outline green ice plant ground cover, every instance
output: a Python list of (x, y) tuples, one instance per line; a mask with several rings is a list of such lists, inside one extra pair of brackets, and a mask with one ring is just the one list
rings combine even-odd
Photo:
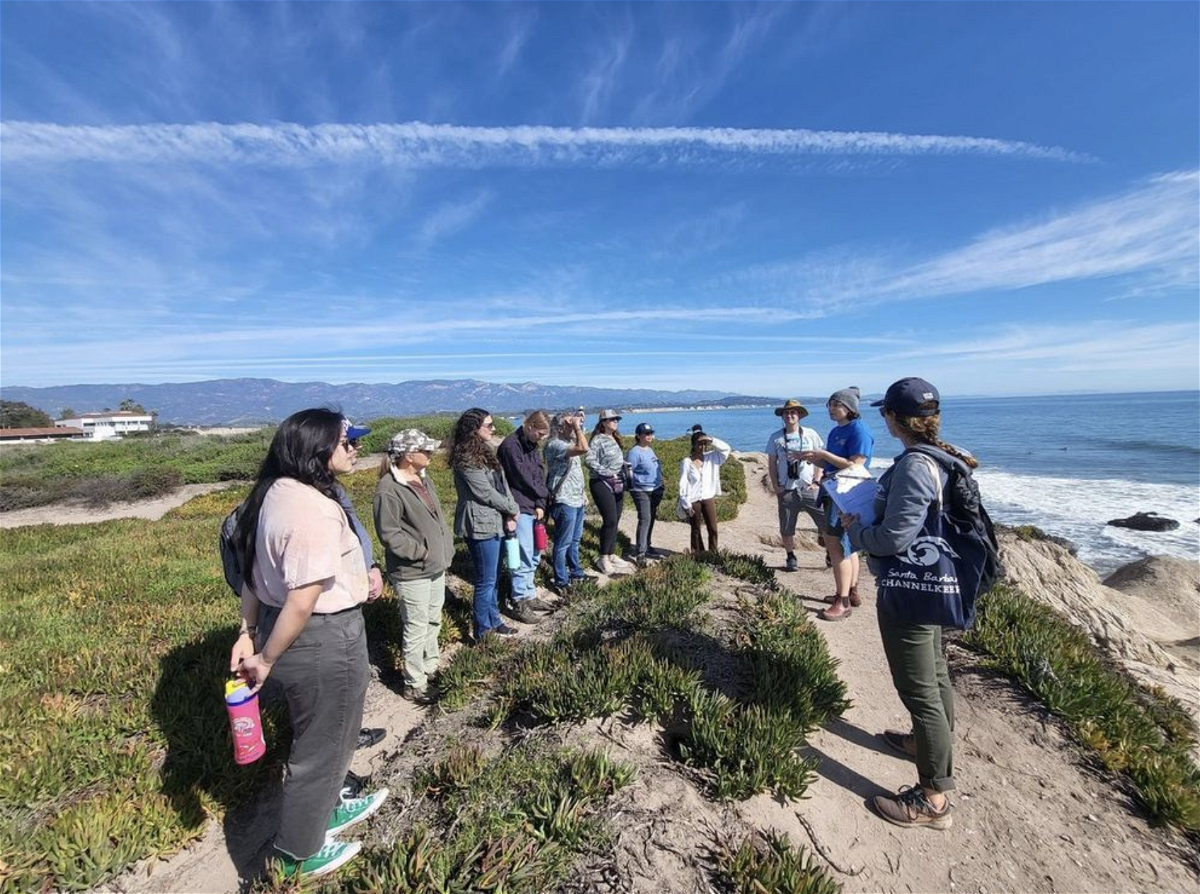
[[(216, 545), (219, 522), (246, 494), (242, 487), (197, 498), (156, 522), (135, 519), (74, 526), (37, 526), (0, 530), (0, 576), (5, 583), (0, 614), (0, 891), (81, 890), (103, 882), (140, 858), (172, 852), (203, 833), (208, 818), (249, 797), (276, 771), (288, 744), (285, 718), (268, 713), (264, 720), (270, 749), (265, 759), (244, 769), (234, 766), (221, 693), (239, 608), (222, 577)], [(369, 607), (369, 623), (394, 658), (399, 653), (398, 614), (390, 598)], [(347, 487), (368, 530), (376, 473), (370, 469), (347, 478)], [(449, 606), (446, 640), (463, 636), (470, 608), (463, 599)], [(451, 475), (440, 458), (432, 473), (449, 514), (455, 501)], [(251, 476), (265, 449), (265, 435), (245, 464)], [(584, 558), (594, 560), (594, 536), (590, 529)], [(113, 445), (140, 450), (149, 440)], [(94, 451), (109, 445), (77, 445)], [(229, 458), (217, 450), (219, 464)]]
[(977, 625), (965, 638), (967, 644), (984, 653), (994, 668), (1021, 683), (1050, 710), (1068, 722), (1081, 743), (1093, 751), (1106, 769), (1126, 777), (1136, 798), (1153, 822), (1172, 826), (1200, 841), (1200, 770), (1191, 754), (1197, 740), (1197, 724), (1184, 706), (1161, 691), (1142, 688), (1128, 674), (1106, 659), (1085, 635), (1057, 613), (1010, 586), (1000, 584), (981, 600)]

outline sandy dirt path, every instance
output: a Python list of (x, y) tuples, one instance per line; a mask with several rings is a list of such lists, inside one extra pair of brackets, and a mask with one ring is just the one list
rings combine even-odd
[[(748, 826), (785, 832), (794, 842), (814, 851), (847, 892), (1190, 892), (1198, 889), (1197, 856), (1169, 833), (1150, 828), (1126, 794), (1065, 734), (1061, 725), (1011, 683), (984, 671), (973, 654), (951, 643), (948, 648), (957, 699), (955, 825), (946, 832), (894, 828), (876, 817), (866, 805), (871, 797), (915, 782), (915, 767), (891, 752), (876, 735), (886, 727), (907, 728), (907, 717), (891, 685), (881, 647), (871, 595), (851, 618), (838, 624), (816, 621), (848, 685), (852, 706), (842, 718), (813, 733), (807, 751), (818, 760), (817, 779), (801, 802), (778, 802), (765, 794), (727, 808), (704, 801), (678, 776), (684, 825), (720, 829), (727, 810)], [(155, 892), (234, 892), (271, 830), (274, 804), (268, 797), (259, 808), (229, 814), (223, 827), (214, 822), (201, 841), (169, 859), (149, 861), (111, 883), (108, 890)], [(748, 500), (735, 521), (721, 525), (721, 547), (762, 556), (778, 568), (785, 557), (777, 544), (775, 500), (765, 489), (766, 466), (761, 454), (747, 454)], [(367, 724), (388, 727), (389, 737), (374, 749), (356, 753), (353, 769), (361, 773), (386, 764), (426, 716), (375, 679), (368, 693)], [(779, 573), (780, 580), (815, 614), (833, 581), (813, 540), (807, 536), (799, 573)], [(628, 890), (661, 892), (698, 890), (695, 871), (691, 876), (662, 876), (629, 886)], [(663, 521), (656, 525), (655, 546), (682, 552), (688, 545), (687, 525)], [(655, 760), (653, 737), (642, 727), (626, 727), (618, 737), (637, 743)], [(637, 517), (628, 500), (620, 529), (632, 537)], [(864, 576), (862, 593), (873, 594), (873, 583)], [(704, 842), (680, 841), (678, 847), (699, 847)]]
[(79, 504), (56, 504), (0, 513), (0, 529), (43, 524), (60, 525), (92, 523), (127, 518), (158, 520), (171, 510), (198, 496), (233, 486), (239, 482), (221, 482), (185, 485), (166, 495), (149, 499), (121, 503), (98, 509)]

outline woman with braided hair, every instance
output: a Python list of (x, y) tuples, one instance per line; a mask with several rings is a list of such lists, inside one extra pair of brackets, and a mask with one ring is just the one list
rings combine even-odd
[[(912, 733), (887, 729), (881, 736), (889, 746), (917, 763), (918, 785), (902, 788), (895, 797), (875, 796), (871, 802), (881, 817), (894, 824), (909, 827), (950, 828), (952, 806), (946, 793), (954, 789), (953, 758), (954, 700), (947, 665), (943, 655), (940, 624), (914, 623), (899, 617), (879, 598), (878, 619), (882, 641), (895, 688), (912, 719)], [(880, 478), (875, 504), (876, 523), (863, 526), (855, 514), (842, 517), (853, 547), (866, 550), (877, 580), (880, 576), (874, 558), (901, 555), (914, 544), (933, 505), (945, 505), (948, 476), (940, 462), (910, 448), (919, 446), (959, 459), (973, 470), (979, 464), (970, 454), (940, 440), (940, 398), (937, 388), (921, 378), (904, 378), (889, 387), (883, 400), (876, 403), (890, 432), (906, 449)]]

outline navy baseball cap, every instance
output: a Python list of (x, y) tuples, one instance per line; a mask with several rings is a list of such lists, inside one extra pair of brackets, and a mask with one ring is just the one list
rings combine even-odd
[(360, 439), (368, 435), (372, 429), (354, 425), (347, 419), (343, 418), (342, 425), (345, 439), (352, 441)]
[(635, 429), (635, 435), (641, 436), (642, 435), (651, 435), (655, 433), (653, 427), (647, 423), (639, 423)]
[(883, 408), (901, 416), (922, 417), (938, 415), (940, 398), (937, 388), (926, 380), (916, 377), (907, 377), (893, 383), (887, 390), (883, 399), (872, 403), (871, 406)]

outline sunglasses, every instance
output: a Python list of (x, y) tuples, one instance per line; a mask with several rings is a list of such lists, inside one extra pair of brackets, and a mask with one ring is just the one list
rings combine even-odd
[(494, 429), (496, 425), (492, 422), (483, 422), (480, 427), (483, 428)]
[(358, 450), (359, 446), (359, 442), (358, 439), (342, 439), (339, 443), (341, 447), (349, 451), (352, 450)]

